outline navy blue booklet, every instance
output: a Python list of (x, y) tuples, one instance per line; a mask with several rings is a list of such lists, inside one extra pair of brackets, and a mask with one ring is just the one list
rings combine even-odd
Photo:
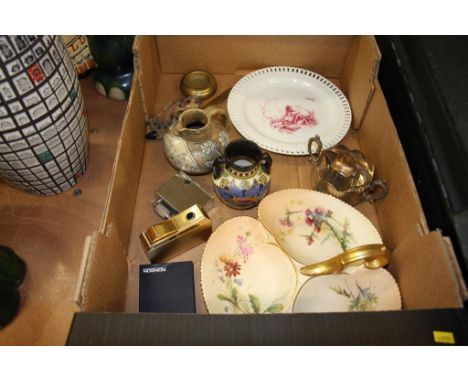
[(140, 265), (139, 288), (139, 312), (145, 312), (170, 313), (196, 313), (193, 262), (175, 262), (171, 263), (144, 265)]

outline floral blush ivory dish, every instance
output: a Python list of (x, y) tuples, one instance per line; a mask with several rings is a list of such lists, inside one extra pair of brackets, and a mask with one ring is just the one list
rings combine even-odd
[(259, 220), (248, 217), (237, 217), (223, 223), (211, 236), (204, 251), (201, 263), (201, 285), (206, 306), (210, 313), (231, 313), (239, 314), (262, 313), (355, 311), (401, 309), (401, 300), (398, 286), (389, 272), (383, 269), (371, 270), (360, 266), (347, 268), (343, 274), (320, 276), (310, 279), (298, 271), (303, 265), (327, 260), (351, 248), (365, 244), (382, 243), (380, 236), (370, 221), (352, 207), (331, 196), (314, 191), (297, 189), (276, 192), (266, 197), (259, 205)]
[(363, 268), (356, 268), (348, 274), (326, 275), (312, 278), (305, 282), (296, 297), (293, 310), (297, 313), (328, 312), (341, 312), (391, 310), (399, 310), (401, 307), (401, 299), (398, 287), (395, 281), (388, 271), (381, 269), (371, 270)]
[(203, 255), (201, 267), (201, 282), (206, 305), (209, 313), (278, 313), (287, 309), (292, 302), (296, 287), (296, 273), (292, 262), (274, 242), (261, 223), (251, 217), (238, 217), (225, 222), (213, 233), (208, 242)]
[(266, 228), (274, 237), (283, 250), (298, 262), (305, 265), (327, 260), (349, 249), (366, 244), (383, 244), (379, 234), (371, 222), (356, 209), (332, 196), (319, 192), (307, 190), (295, 189), (275, 192), (264, 199), (259, 206), (258, 215), (260, 220)]
[(306, 143), (310, 137), (318, 134), (321, 138), (324, 150), (338, 143), (346, 135), (351, 123), (351, 109), (345, 96), (333, 83), (318, 74), (305, 69), (281, 66), (264, 68), (250, 73), (239, 80), (233, 88), (228, 98), (227, 106), (232, 123), (244, 137), (255, 142), (261, 147), (270, 151), (291, 155), (307, 155)]

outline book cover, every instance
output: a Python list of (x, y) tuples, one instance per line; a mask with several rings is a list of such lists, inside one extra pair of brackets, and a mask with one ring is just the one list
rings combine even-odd
[(139, 312), (172, 313), (196, 313), (194, 283), (193, 262), (175, 262), (147, 265), (140, 265), (139, 290)]

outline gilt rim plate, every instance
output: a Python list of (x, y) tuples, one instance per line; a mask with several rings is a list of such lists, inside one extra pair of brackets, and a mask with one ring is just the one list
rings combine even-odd
[(250, 73), (238, 81), (230, 92), (227, 103), (228, 112), (232, 122), (241, 135), (255, 142), (262, 148), (273, 152), (290, 155), (308, 155), (307, 142), (310, 137), (317, 135), (321, 137), (324, 149), (330, 148), (339, 142), (346, 134), (351, 124), (351, 110), (347, 99), (340, 89), (327, 79), (320, 75), (309, 70), (293, 67), (280, 66), (264, 68)]

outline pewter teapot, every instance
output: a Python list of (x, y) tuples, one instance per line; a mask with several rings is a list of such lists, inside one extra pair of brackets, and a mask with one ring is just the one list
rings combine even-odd
[(322, 143), (319, 136), (311, 137), (308, 142), (309, 160), (315, 166), (318, 179), (317, 190), (330, 194), (352, 205), (356, 205), (364, 201), (372, 202), (376, 200), (384, 198), (388, 192), (388, 187), (385, 181), (381, 180), (374, 180), (374, 165), (367, 160), (361, 151), (356, 150), (352, 150), (343, 145), (337, 145), (327, 150), (322, 150)]

